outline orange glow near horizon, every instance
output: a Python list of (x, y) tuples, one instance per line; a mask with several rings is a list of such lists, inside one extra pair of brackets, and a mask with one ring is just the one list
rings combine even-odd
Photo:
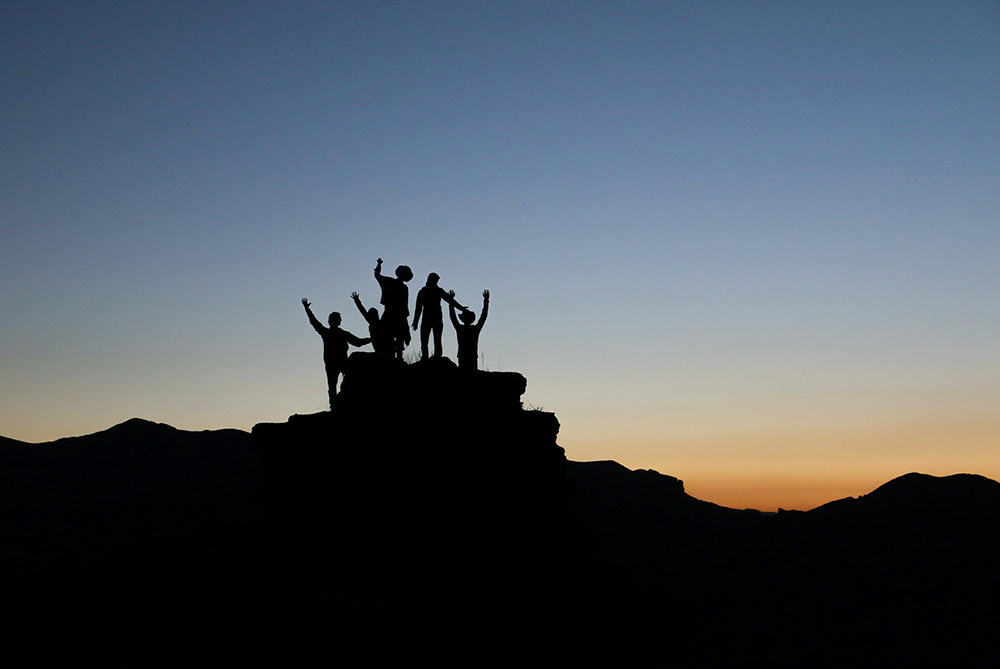
[(808, 510), (837, 499), (867, 494), (887, 481), (913, 471), (941, 477), (958, 473), (972, 473), (1000, 480), (1000, 420), (972, 419), (874, 427), (847, 427), (827, 430), (819, 436), (801, 430), (750, 435), (652, 442), (648, 439), (618, 440), (611, 449), (608, 444), (581, 440), (576, 434), (560, 440), (570, 460), (615, 460), (632, 469), (650, 469), (682, 479), (687, 493), (699, 499), (732, 508), (754, 508), (765, 512), (781, 509)]

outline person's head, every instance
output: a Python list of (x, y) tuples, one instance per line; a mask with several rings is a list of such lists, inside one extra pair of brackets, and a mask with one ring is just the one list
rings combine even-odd
[(440, 277), (437, 273), (431, 273), (427, 276), (427, 286), (433, 286), (437, 285)]
[(475, 320), (475, 314), (472, 310), (468, 310), (460, 313), (459, 318), (463, 323), (467, 325), (471, 325)]
[(334, 328), (339, 327), (342, 321), (340, 312), (332, 312), (329, 314), (328, 321), (330, 327)]
[(375, 307), (371, 307), (367, 311), (369, 318), (378, 321), (379, 319), (378, 311)]
[(413, 278), (413, 274), (411, 270), (407, 265), (401, 265), (396, 268), (395, 273), (396, 277), (405, 282), (409, 281)]

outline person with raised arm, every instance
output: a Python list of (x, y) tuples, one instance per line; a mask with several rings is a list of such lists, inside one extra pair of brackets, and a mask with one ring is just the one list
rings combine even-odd
[(328, 319), (329, 327), (323, 326), (316, 318), (311, 309), (311, 303), (305, 298), (301, 299), (310, 323), (323, 340), (324, 348), (324, 360), (328, 383), (328, 389), (331, 411), (336, 406), (337, 384), (340, 375), (344, 370), (347, 360), (348, 344), (358, 347), (371, 343), (371, 338), (360, 338), (341, 328), (341, 316), (339, 312), (330, 312)]
[[(463, 311), (460, 317), (462, 322), (456, 317), (455, 306), (449, 302), (449, 313), (451, 321), (456, 330), (458, 345), (458, 360), (459, 368), (463, 370), (474, 371), (478, 369), (478, 343), (480, 333), (488, 315), (489, 301), (490, 294), (488, 290), (483, 290), (483, 308), (479, 321), (474, 324), (475, 318), (474, 312), (467, 310)], [(449, 295), (454, 298), (454, 291), (450, 291)]]
[(382, 294), (380, 302), (384, 307), (381, 322), (385, 330), (387, 339), (392, 339), (395, 357), (402, 359), (403, 351), (410, 341), (408, 319), (409, 315), (408, 302), (408, 290), (405, 283), (412, 279), (413, 275), (409, 267), (405, 265), (398, 266), (395, 271), (395, 278), (385, 276), (381, 274), (382, 259), (378, 257), (374, 275), (382, 290)]
[(424, 318), (420, 326), (421, 352), (421, 359), (428, 359), (428, 341), (430, 333), (434, 332), (434, 357), (442, 357), (442, 345), (441, 341), (443, 326), (441, 303), (442, 299), (448, 302), (451, 307), (460, 309), (464, 312), (469, 309), (455, 301), (454, 292), (448, 293), (438, 285), (439, 275), (433, 272), (428, 275), (426, 285), (419, 290), (416, 299), (412, 329), (416, 332), (422, 313)]
[(384, 326), (380, 319), (377, 309), (373, 307), (366, 309), (362, 303), (358, 292), (352, 292), (351, 297), (359, 311), (368, 324), (371, 343), (377, 357), (391, 359), (393, 356), (393, 342), (387, 338)]

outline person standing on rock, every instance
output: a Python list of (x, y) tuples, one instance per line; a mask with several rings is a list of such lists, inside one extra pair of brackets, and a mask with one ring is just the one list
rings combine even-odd
[(428, 275), (426, 285), (417, 292), (412, 330), (417, 331), (421, 315), (423, 312), (423, 321), (420, 327), (421, 351), (421, 359), (428, 359), (428, 341), (430, 333), (434, 332), (434, 357), (442, 357), (442, 345), (441, 340), (443, 325), (441, 306), (441, 299), (447, 301), (452, 308), (457, 308), (465, 312), (468, 308), (459, 304), (453, 296), (455, 292), (447, 293), (438, 285), (439, 275), (433, 272)]
[(413, 278), (412, 270), (406, 265), (399, 265), (395, 270), (396, 278), (388, 277), (381, 274), (382, 259), (378, 258), (374, 273), (375, 278), (379, 282), (382, 292), (380, 303), (384, 306), (381, 322), (385, 330), (387, 339), (392, 339), (395, 357), (401, 360), (403, 351), (410, 341), (408, 319), (409, 315), (408, 302), (408, 287), (404, 284)]
[[(456, 316), (455, 306), (449, 302), (449, 313), (451, 321), (456, 330), (458, 345), (458, 363), (460, 369), (474, 371), (478, 369), (478, 343), (481, 330), (488, 316), (490, 290), (483, 290), (484, 301), (481, 316), (478, 322), (474, 324), (475, 318), (475, 313), (467, 309), (461, 313), (461, 324)], [(454, 291), (450, 291), (449, 295), (454, 298)]]
[(324, 345), (324, 361), (327, 375), (330, 406), (332, 411), (336, 404), (337, 384), (340, 375), (344, 370), (347, 360), (348, 344), (359, 347), (372, 343), (370, 338), (360, 338), (347, 331), (340, 328), (341, 316), (339, 312), (330, 313), (328, 319), (329, 327), (323, 326), (316, 318), (310, 308), (311, 304), (306, 298), (302, 298), (302, 302), (308, 317), (309, 321), (316, 331), (322, 337)]

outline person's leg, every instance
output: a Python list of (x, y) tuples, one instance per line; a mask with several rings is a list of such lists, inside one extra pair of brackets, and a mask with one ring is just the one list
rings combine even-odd
[(421, 349), (421, 359), (428, 359), (428, 343), (429, 337), (432, 327), (430, 320), (425, 317), (422, 321), (420, 327)]
[(442, 337), (443, 325), (439, 320), (431, 325), (434, 336), (434, 357), (442, 357)]
[(407, 316), (400, 314), (400, 321), (399, 325), (404, 347), (410, 343), (411, 339), (410, 329)]
[(409, 327), (404, 317), (396, 320), (395, 327), (396, 351), (396, 355), (398, 359), (402, 360), (404, 351), (410, 340)]
[(383, 313), (381, 323), (384, 329), (386, 342), (389, 349), (388, 356), (394, 359), (401, 359), (403, 350), (409, 341), (409, 329), (406, 316), (396, 311), (387, 308)]

